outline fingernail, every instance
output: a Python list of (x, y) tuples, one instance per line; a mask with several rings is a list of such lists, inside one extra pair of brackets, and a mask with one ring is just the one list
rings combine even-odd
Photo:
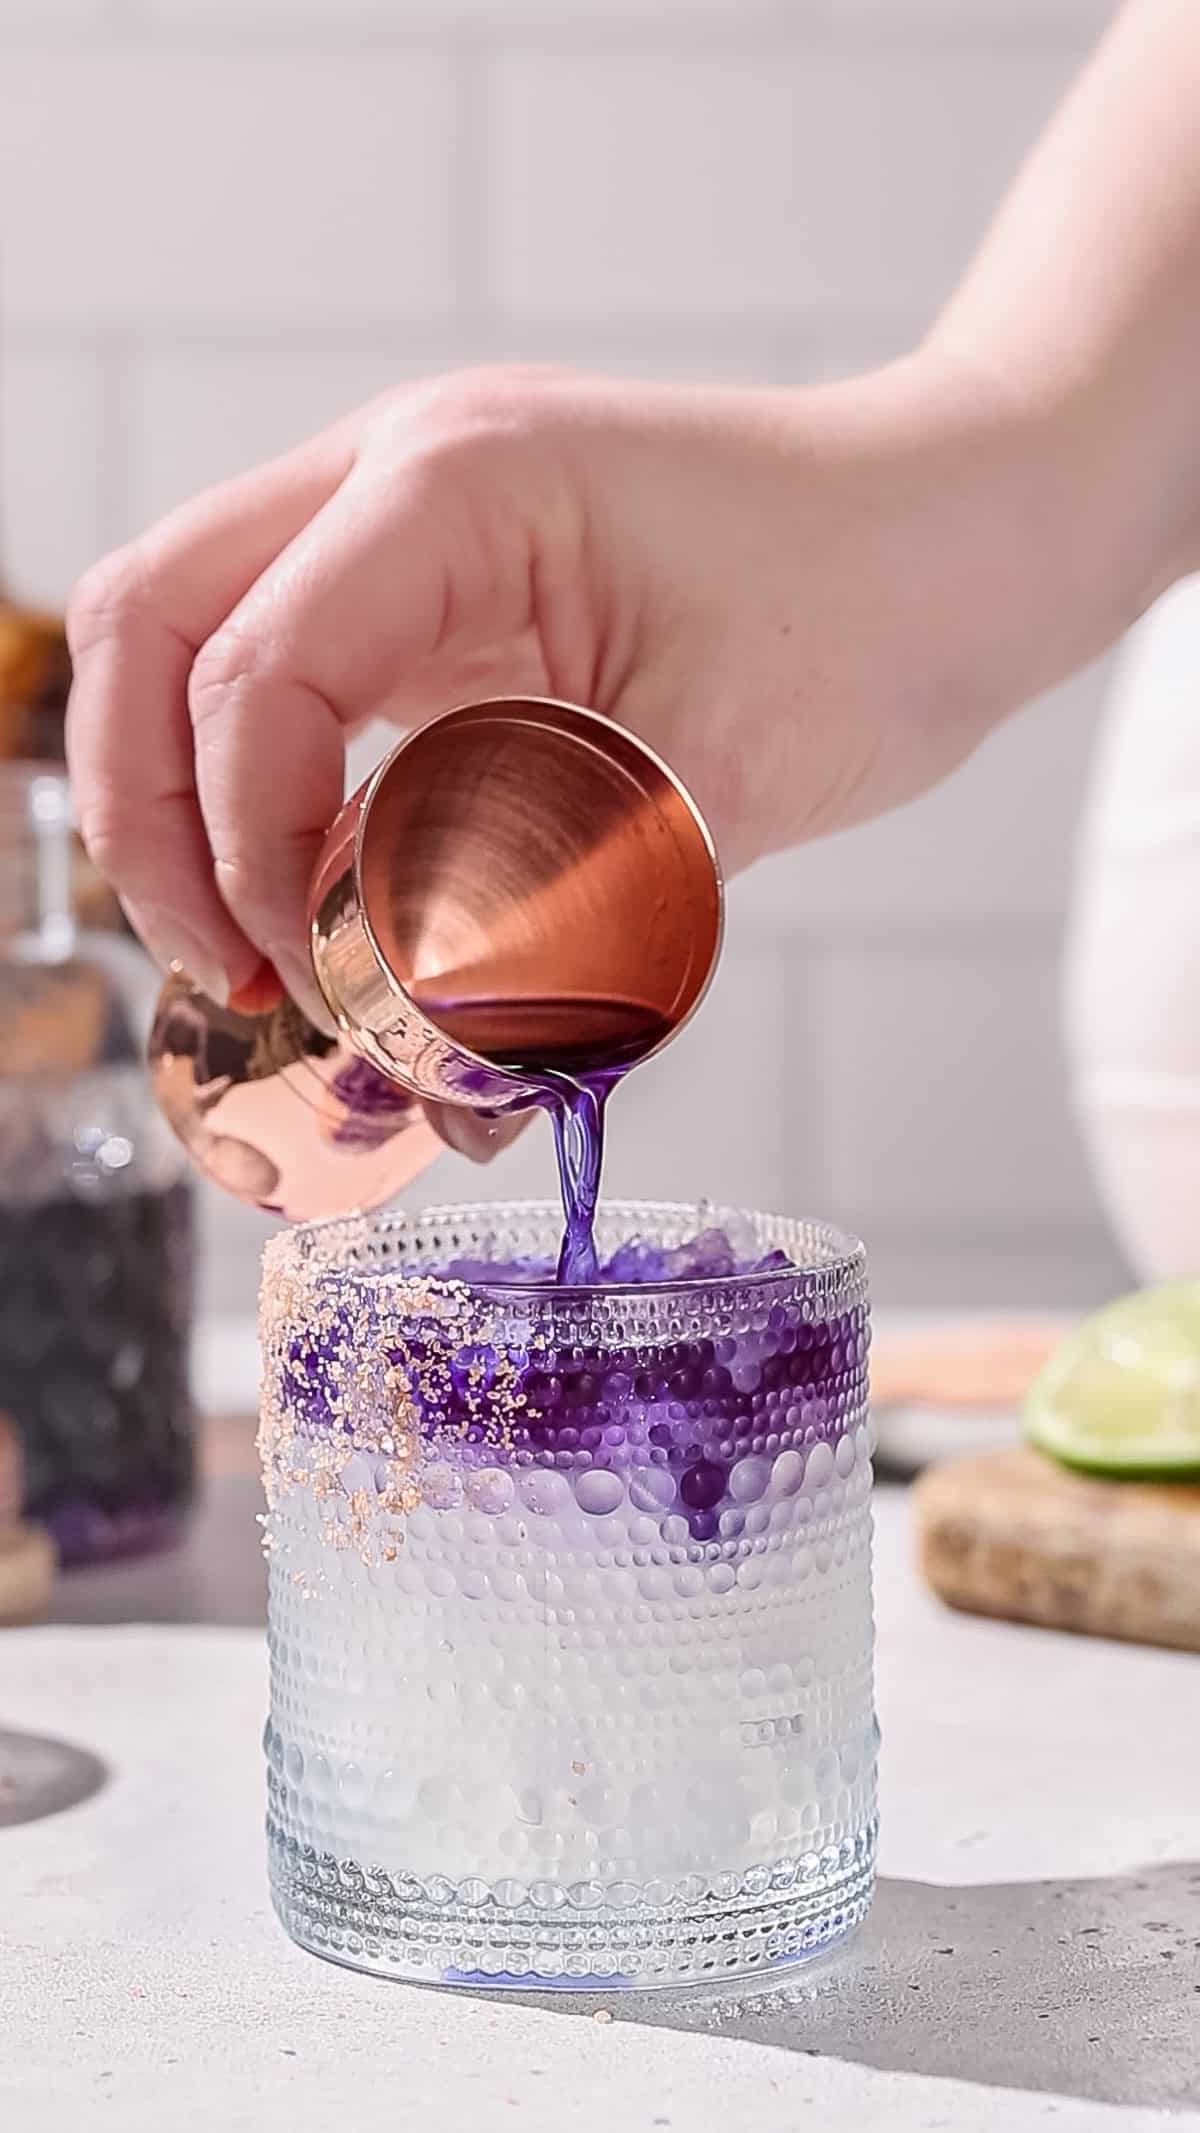
[(227, 1006), (229, 993), (228, 978), (212, 951), (189, 929), (178, 922), (171, 913), (127, 904), (125, 908), (132, 924), (152, 956), (166, 973), (178, 966), (216, 1005)]
[(498, 1118), (486, 1116), (459, 1105), (428, 1104), (425, 1109), (434, 1129), (447, 1146), (478, 1164), (484, 1164), (490, 1161), (517, 1138), (533, 1116), (532, 1110)]
[(278, 1005), (283, 995), (283, 986), (272, 964), (264, 958), (250, 979), (230, 993), (229, 1006), (236, 1012), (249, 1016), (266, 1014)]

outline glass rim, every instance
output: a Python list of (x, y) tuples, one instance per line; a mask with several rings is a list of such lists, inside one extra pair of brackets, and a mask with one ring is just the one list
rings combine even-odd
[(356, 1259), (340, 1265), (320, 1250), (321, 1244), (342, 1234), (348, 1243), (437, 1224), (493, 1217), (499, 1229), (506, 1219), (544, 1220), (560, 1228), (563, 1211), (557, 1199), (446, 1202), (411, 1210), (399, 1207), (329, 1216), (291, 1225), (271, 1239), (267, 1248), (275, 1262), (333, 1282), (354, 1278), (365, 1289), (399, 1279), (443, 1280), (487, 1301), (510, 1302), (637, 1297), (645, 1299), (697, 1294), (707, 1291), (781, 1288), (796, 1281), (817, 1280), (824, 1287), (839, 1287), (866, 1272), (866, 1248), (855, 1234), (819, 1219), (749, 1209), (726, 1203), (611, 1198), (599, 1203), (598, 1220), (624, 1213), (634, 1219), (675, 1218), (695, 1221), (694, 1233), (748, 1220), (767, 1228), (762, 1248), (788, 1250), (788, 1239), (816, 1241), (822, 1250), (775, 1267), (724, 1274), (709, 1273), (635, 1282), (560, 1283), (552, 1277), (533, 1281), (490, 1281), (441, 1275), (401, 1263), (366, 1265)]

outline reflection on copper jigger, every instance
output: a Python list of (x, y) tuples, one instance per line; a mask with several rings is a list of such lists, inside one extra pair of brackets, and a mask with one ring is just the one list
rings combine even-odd
[(444, 1146), (412, 1094), (380, 1074), (343, 1039), (328, 1037), (287, 998), (267, 1014), (249, 1015), (220, 1007), (178, 970), (168, 977), (160, 995), (149, 1048), (152, 1081), (158, 1104), (199, 1168), (227, 1191), (267, 1211), (300, 1220), (381, 1205), (423, 1170)]
[(688, 1020), (707, 988), (719, 952), (723, 914), (721, 881), (711, 837), (695, 803), (665, 765), (636, 736), (595, 713), (546, 699), (503, 698), (451, 710), (404, 740), (346, 804), (331, 830), (309, 894), (310, 946), (318, 982), (339, 1027), (368, 1058), (424, 1097), (490, 1111), (521, 1109), (539, 1098), (536, 1069), (571, 1075), (618, 1072), (658, 1050)]
[(346, 804), (330, 830), (310, 888), (311, 961), (338, 1035), (319, 1032), (290, 1000), (261, 1017), (219, 1008), (178, 973), (165, 984), (151, 1042), (152, 1073), (160, 1105), (198, 1164), (231, 1192), (294, 1218), (381, 1204), (417, 1175), (443, 1146), (423, 1107), (447, 1103), (494, 1115), (524, 1109), (544, 1095), (546, 1073), (614, 1076), (661, 1048), (696, 1008), (714, 971), (722, 932), (723, 892), (711, 838), (696, 805), (659, 759), (632, 735), (600, 715), (558, 702), (514, 697), (448, 711), (401, 742)]

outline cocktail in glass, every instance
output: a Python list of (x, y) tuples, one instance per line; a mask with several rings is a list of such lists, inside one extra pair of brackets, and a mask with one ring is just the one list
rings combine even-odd
[(865, 1915), (874, 1875), (876, 1730), (872, 1697), (866, 1268), (861, 1246), (819, 1225), (686, 1207), (609, 1203), (597, 1224), (603, 1283), (571, 1288), (550, 1279), (562, 1218), (556, 1206), (476, 1206), (299, 1227), (268, 1245), (262, 1307), (272, 1686), (267, 1735), (272, 1892), (283, 1924), (305, 1947), (368, 1971), (439, 1982), (585, 1990), (770, 1974), (834, 1942)]

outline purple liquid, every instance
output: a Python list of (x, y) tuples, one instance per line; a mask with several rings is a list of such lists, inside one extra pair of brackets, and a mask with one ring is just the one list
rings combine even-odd
[(421, 1003), (449, 1036), (497, 1067), (516, 1074), (539, 1088), (553, 1127), (565, 1222), (556, 1278), (563, 1284), (590, 1284), (600, 1277), (593, 1230), (603, 1161), (605, 1108), (609, 1094), (630, 1067), (650, 1054), (670, 1031), (671, 1024), (652, 1007), (624, 999), (582, 996), (574, 998), (483, 999), (450, 1003), (423, 998)]
[[(702, 1284), (709, 1324), (669, 1339), (640, 1332), (632, 1315), (626, 1342), (581, 1345), (575, 1316), (535, 1346), (520, 1307), (481, 1318), (480, 1333), (447, 1348), (445, 1320), (414, 1310), (400, 1347), (379, 1327), (385, 1362), (404, 1376), (425, 1441), (442, 1447), (457, 1471), (545, 1468), (565, 1477), (584, 1511), (601, 1516), (627, 1487), (637, 1510), (652, 1519), (683, 1518), (692, 1541), (707, 1542), (736, 1523), (764, 1493), (769, 1475), (799, 1468), (818, 1440), (834, 1451), (843, 1435), (862, 1421), (868, 1332), (865, 1303), (815, 1310), (814, 1282), (778, 1250), (755, 1254), (715, 1227), (673, 1246), (635, 1235), (624, 1240), (598, 1267), (599, 1281), (630, 1286), (693, 1281)], [(386, 1283), (312, 1336), (298, 1328), (281, 1357), (281, 1405), (307, 1434), (344, 1430), (344, 1361), (371, 1339), (371, 1313), (392, 1308)], [(443, 1280), (519, 1287), (552, 1281), (553, 1261), (472, 1256), (433, 1259), (424, 1271)], [(722, 1282), (749, 1276), (745, 1292), (721, 1291)]]
[(165, 1189), (134, 1192), (93, 1203), (65, 1197), (18, 1210), (0, 1209), (0, 1406), (12, 1416), (23, 1445), (26, 1475), (25, 1509), (53, 1533), (64, 1565), (143, 1552), (173, 1539), (192, 1496), (194, 1445), (188, 1371), (193, 1245), (191, 1192), (182, 1181)]
[[(780, 1271), (792, 1264), (786, 1253), (777, 1249), (761, 1254), (739, 1252), (724, 1230), (712, 1227), (672, 1248), (634, 1233), (598, 1262), (597, 1279), (601, 1285), (639, 1286), (691, 1280), (714, 1282), (736, 1276)], [(475, 1285), (523, 1287), (541, 1286), (557, 1280), (555, 1261), (549, 1258), (505, 1259), (463, 1256), (439, 1263), (433, 1271), (441, 1278)]]
[(557, 1280), (565, 1284), (593, 1284), (599, 1277), (594, 1227), (603, 1157), (605, 1106), (609, 1090), (599, 1076), (576, 1083), (565, 1082), (548, 1101), (554, 1135), (565, 1226), (557, 1267)]

